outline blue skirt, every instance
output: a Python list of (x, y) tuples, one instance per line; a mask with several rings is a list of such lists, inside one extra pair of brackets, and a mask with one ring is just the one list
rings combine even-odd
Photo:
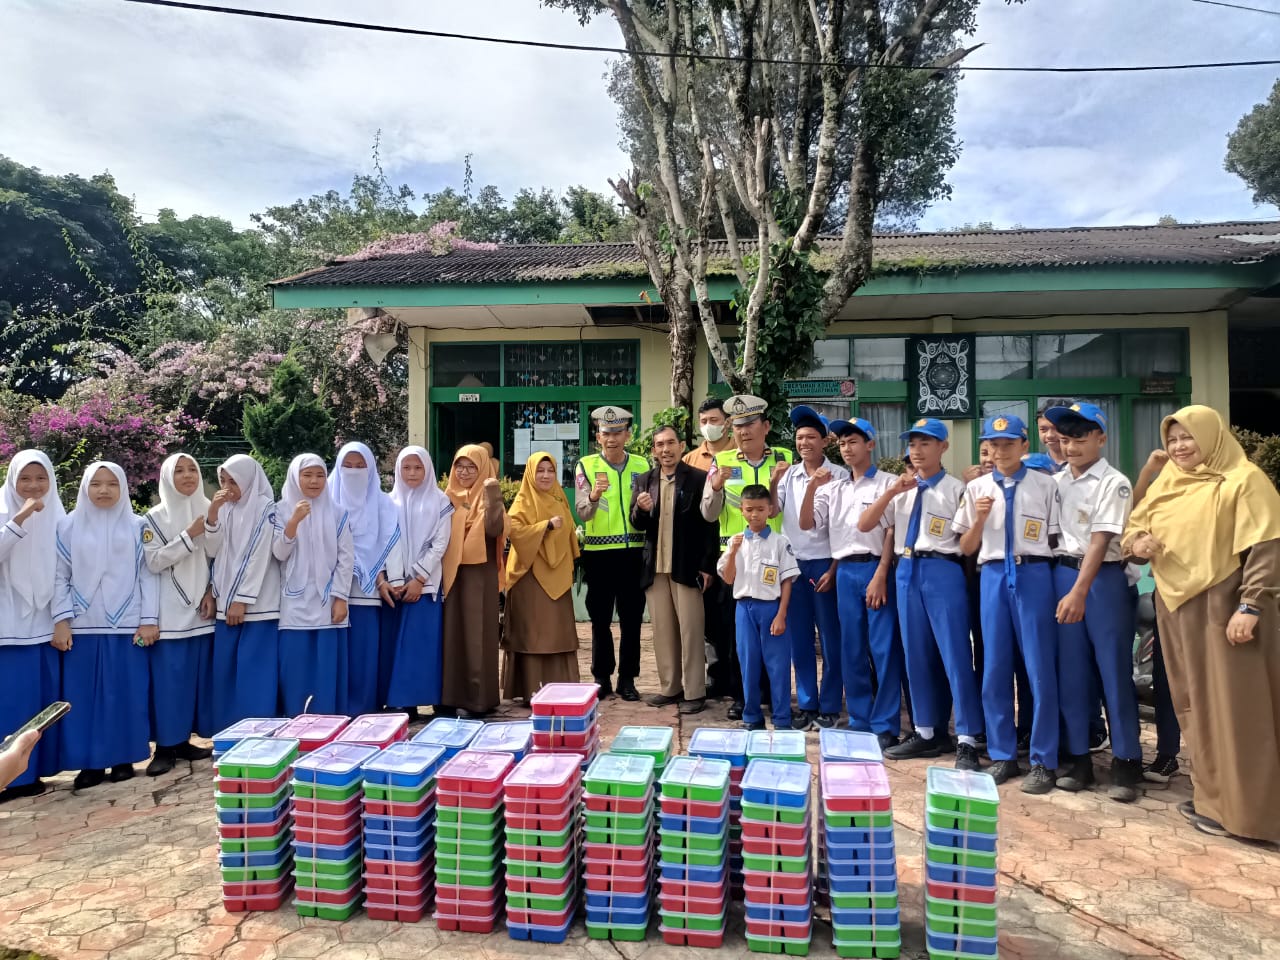
[(349, 606), (349, 625), (347, 672), (347, 687), (339, 712), (352, 716), (375, 712), (383, 705), (379, 697), (378, 683), (380, 668), (380, 640), (382, 613), (382, 606), (353, 605)]
[[(0, 740), (13, 733), (61, 696), (62, 655), (48, 643), (17, 646), (0, 646)], [(60, 772), (57, 725), (42, 736), (33, 753), (28, 769), (11, 783), (14, 787), (32, 783), (39, 777), (51, 776)]]
[(71, 712), (58, 724), (59, 762), (68, 770), (104, 769), (119, 765), (139, 762), (150, 758), (149, 687), (148, 650), (135, 644), (130, 634), (77, 634), (73, 635), (73, 646), (63, 657), (62, 698), (71, 704)]
[(401, 619), (401, 612), (406, 605), (399, 602), (395, 608), (384, 606), (380, 607), (379, 630), (379, 644), (377, 690), (378, 708), (388, 706), (388, 693), (394, 668), (394, 662)]
[(296, 716), (306, 712), (317, 714), (337, 714), (346, 697), (349, 627), (331, 627), (320, 629), (280, 629), (279, 634), (279, 670), (281, 699), (285, 716)]
[(278, 623), (274, 620), (245, 622), (237, 626), (228, 626), (222, 619), (215, 623), (212, 655), (213, 675), (213, 706), (212, 727), (216, 733), (243, 719), (251, 717), (268, 718), (278, 716)]
[(440, 704), (442, 694), (442, 619), (443, 601), (424, 595), (415, 603), (401, 605), (393, 666), (387, 697), (388, 705), (402, 708)]
[(147, 649), (150, 669), (152, 738), (158, 746), (172, 747), (187, 742), (193, 732), (208, 738), (214, 733), (212, 717), (213, 665), (212, 659), (213, 635), (213, 630), (190, 638), (163, 639)]

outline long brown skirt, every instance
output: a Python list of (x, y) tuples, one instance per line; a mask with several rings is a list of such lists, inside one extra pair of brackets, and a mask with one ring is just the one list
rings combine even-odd
[(493, 562), (460, 565), (452, 588), (444, 602), (442, 638), (442, 705), (481, 714), (491, 712), (499, 703), (499, 613), (497, 569)]
[(1252, 641), (1232, 646), (1226, 639), (1226, 625), (1238, 606), (1242, 576), (1240, 571), (1171, 612), (1156, 595), (1162, 652), (1167, 664), (1172, 701), (1192, 760), (1193, 801), (1197, 812), (1220, 823), (1234, 835), (1261, 840), (1280, 841), (1280, 629), (1272, 603), (1264, 606)]
[(577, 656), (578, 644), (571, 592), (553, 601), (532, 575), (525, 575), (508, 591), (502, 638), (503, 662), (502, 696), (507, 699), (523, 698), (527, 701), (543, 684), (558, 682), (579, 682), (580, 678)]

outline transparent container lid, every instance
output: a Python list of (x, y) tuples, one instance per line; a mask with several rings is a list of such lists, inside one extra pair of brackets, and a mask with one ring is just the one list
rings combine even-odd
[(559, 707), (580, 708), (584, 711), (597, 701), (599, 696), (599, 687), (594, 683), (550, 683), (543, 686), (532, 697), (529, 702), (534, 714), (544, 712), (539, 708)]
[(669, 754), (672, 746), (674, 730), (670, 727), (648, 726), (623, 726), (614, 738), (610, 747), (611, 752), (622, 753)]
[(345, 716), (314, 714), (302, 714), (290, 721), (276, 732), (276, 736), (295, 738), (302, 741), (329, 740), (349, 724), (350, 718)]
[(726, 760), (702, 757), (678, 756), (669, 762), (665, 768), (661, 780), (662, 784), (675, 784), (702, 787), (727, 787), (732, 765)]
[(378, 747), (361, 743), (347, 742), (332, 742), (304, 755), (297, 760), (294, 766), (296, 778), (299, 771), (312, 771), (339, 774), (351, 773), (359, 769), (380, 752)]
[(868, 732), (829, 728), (820, 729), (819, 739), (820, 751), (823, 759), (833, 761), (883, 762), (883, 754), (876, 735)]
[(484, 753), (465, 749), (457, 754), (443, 765), (438, 773), (439, 780), (463, 781), (484, 784), (501, 783), (514, 763), (511, 756), (499, 753)]
[(512, 721), (485, 724), (468, 745), (475, 751), (516, 752), (527, 750), (531, 742), (533, 731), (533, 721)]
[(299, 744), (296, 739), (256, 737), (243, 739), (219, 758), (218, 766), (238, 766), (270, 769), (287, 765), (298, 752)]
[(745, 755), (747, 751), (748, 731), (741, 729), (730, 729), (704, 727), (696, 730), (689, 741), (689, 754), (694, 755), (729, 755), (736, 756)]
[(804, 758), (806, 754), (806, 737), (804, 731), (794, 730), (758, 730), (749, 732), (748, 737), (747, 753), (749, 757), (793, 757)]
[(950, 767), (932, 766), (927, 769), (927, 794), (942, 795), (997, 804), (999, 800), (999, 792), (991, 775), (986, 772), (958, 770)]
[(890, 797), (890, 787), (886, 771), (882, 765), (860, 762), (828, 762), (821, 765), (820, 779), (823, 798), (832, 797), (859, 799), (881, 799)]
[(579, 775), (581, 760), (576, 755), (543, 753), (533, 753), (522, 759), (514, 768), (506, 779), (506, 787), (559, 787), (571, 782)]
[(444, 755), (445, 749), (442, 745), (408, 742), (399, 742), (389, 746), (380, 752), (365, 765), (365, 769), (395, 774), (428, 776), (438, 767)]
[(408, 726), (408, 714), (367, 714), (356, 717), (339, 734), (336, 739), (341, 742), (384, 744), (401, 737)]
[[(610, 754), (599, 755), (591, 764), (586, 775), (587, 779), (615, 783), (642, 784), (653, 779), (655, 763), (651, 756), (636, 754)], [(667, 770), (672, 766), (668, 764)]]
[(742, 781), (744, 791), (749, 789), (777, 793), (804, 795), (809, 791), (812, 773), (810, 765), (806, 763), (765, 759), (754, 759), (749, 762)]
[(483, 721), (440, 717), (433, 720), (411, 739), (416, 743), (437, 744), (448, 747), (467, 747), (484, 725)]

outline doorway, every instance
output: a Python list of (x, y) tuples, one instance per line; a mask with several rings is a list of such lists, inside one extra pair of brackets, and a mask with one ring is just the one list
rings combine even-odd
[(435, 441), (433, 445), (432, 457), (438, 472), (446, 473), (451, 465), (453, 454), (464, 444), (488, 442), (493, 446), (496, 455), (500, 455), (501, 424), (499, 403), (441, 403), (432, 405)]

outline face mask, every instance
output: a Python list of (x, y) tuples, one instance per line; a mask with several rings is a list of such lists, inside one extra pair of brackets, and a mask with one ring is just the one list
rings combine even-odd
[(725, 435), (725, 425), (721, 424), (706, 424), (701, 426), (701, 432), (705, 439), (713, 443), (718, 441)]
[(340, 475), (344, 493), (355, 502), (363, 502), (367, 494), (368, 468), (362, 467), (358, 468), (342, 467)]

